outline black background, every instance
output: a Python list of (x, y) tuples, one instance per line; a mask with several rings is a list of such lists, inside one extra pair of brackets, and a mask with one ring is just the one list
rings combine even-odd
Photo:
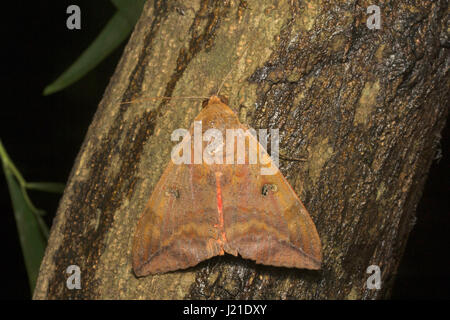
[[(27, 181), (44, 181), (65, 182), (99, 102), (123, 50), (125, 43), (81, 81), (61, 92), (47, 97), (42, 96), (43, 89), (68, 67), (93, 40), (116, 10), (109, 0), (75, 1), (39, 1), (13, 2), (9, 9), (3, 11), (2, 20), (1, 80), (2, 98), (0, 136), (7, 151)], [(449, 147), (450, 137), (448, 125), (442, 135), (441, 148), (443, 155), (439, 162), (434, 160), (418, 210), (416, 225), (410, 236), (405, 254), (401, 263), (392, 298), (396, 299), (415, 298), (450, 298), (450, 217), (449, 194), (450, 188)], [(1, 272), (3, 278), (1, 294), (3, 299), (30, 299), (30, 292), (7, 186), (2, 169), (0, 175), (0, 206), (2, 217), (0, 231), (0, 240), (3, 245)], [(47, 221), (49, 226), (58, 206), (59, 196), (33, 191), (30, 196), (37, 207), (45, 209), (48, 213)], [(66, 8), (71, 4), (78, 4), (81, 9), (82, 23), (81, 30), (67, 30), (66, 25)]]

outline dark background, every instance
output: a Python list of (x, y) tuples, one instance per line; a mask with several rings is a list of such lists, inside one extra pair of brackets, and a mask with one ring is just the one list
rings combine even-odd
[[(15, 2), (8, 11), (4, 11), (2, 32), (1, 71), (2, 105), (0, 115), (0, 136), (7, 151), (27, 181), (43, 181), (62, 182), (66, 181), (98, 104), (120, 57), (125, 43), (82, 80), (63, 91), (47, 97), (42, 96), (43, 89), (65, 70), (95, 38), (116, 10), (109, 0), (77, 1), (39, 1)], [(426, 298), (450, 298), (450, 207), (449, 203), (450, 179), (449, 151), (450, 135), (448, 124), (443, 133), (441, 142), (442, 158), (433, 162), (421, 201), (418, 208), (416, 225), (410, 236), (393, 291), (392, 299)], [(2, 264), (2, 287), (1, 294), (3, 299), (27, 299), (31, 296), (8, 190), (3, 171), (0, 169), (0, 208), (2, 216), (0, 231), (0, 241), (3, 245)], [(57, 208), (59, 196), (40, 192), (31, 192), (30, 196), (36, 206), (48, 212), (47, 221), (50, 226)], [(66, 25), (66, 9), (72, 3), (81, 7), (81, 30), (67, 30)]]

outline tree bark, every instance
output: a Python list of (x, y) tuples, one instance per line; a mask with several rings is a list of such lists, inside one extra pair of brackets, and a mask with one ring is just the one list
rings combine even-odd
[[(187, 299), (368, 299), (388, 297), (409, 233), (414, 225), (415, 211), (447, 115), (449, 46), (446, 22), (448, 15), (448, 1), (385, 1), (381, 3), (381, 29), (369, 29), (366, 24), (371, 1), (315, 1), (263, 0), (220, 1), (197, 0), (193, 1), (151, 1), (147, 3), (97, 111), (75, 163), (53, 225), (34, 295), (34, 299)], [(185, 99), (144, 101), (146, 97), (171, 96), (207, 96), (215, 92), (224, 78), (226, 83), (221, 91), (243, 122), (254, 128), (280, 128), (280, 168), (309, 211), (322, 241), (324, 258), (321, 271), (311, 271), (264, 266), (233, 256), (215, 257), (186, 270), (136, 279), (131, 268), (131, 245), (137, 222), (154, 187), (170, 159), (170, 133), (176, 128), (188, 128), (201, 108), (201, 101)], [(81, 290), (69, 290), (66, 285), (68, 265), (78, 265), (81, 270)], [(381, 268), (381, 290), (367, 288), (366, 270), (372, 264)], [(306, 156), (305, 162), (294, 160)], [(136, 99), (142, 102), (124, 103)]]

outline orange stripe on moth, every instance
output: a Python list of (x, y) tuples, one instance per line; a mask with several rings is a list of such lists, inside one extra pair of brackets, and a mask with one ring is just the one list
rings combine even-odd
[(216, 189), (217, 207), (219, 215), (219, 224), (220, 228), (223, 228), (223, 206), (221, 189), (220, 180), (220, 176), (223, 174), (220, 172), (215, 172), (216, 180)]
[(220, 178), (223, 174), (220, 172), (215, 172), (216, 184), (216, 192), (217, 208), (219, 216), (219, 224), (215, 226), (218, 227), (220, 230), (221, 235), (221, 239), (218, 239), (218, 241), (221, 246), (221, 254), (224, 254), (223, 244), (227, 241), (224, 229), (224, 225), (223, 208), (222, 194), (220, 182)]

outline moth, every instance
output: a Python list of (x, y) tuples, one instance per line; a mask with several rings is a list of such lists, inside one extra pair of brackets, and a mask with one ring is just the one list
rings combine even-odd
[[(240, 163), (215, 163), (195, 162), (175, 164), (171, 159), (154, 189), (138, 223), (133, 242), (132, 255), (133, 270), (137, 277), (189, 268), (209, 258), (227, 253), (247, 259), (251, 259), (260, 264), (284, 267), (319, 269), (322, 261), (321, 244), (316, 228), (307, 211), (287, 181), (272, 161), (270, 157), (254, 136), (248, 136), (245, 141), (245, 161)], [(225, 138), (227, 129), (238, 129), (247, 130), (232, 110), (216, 96), (212, 96), (193, 122), (202, 122), (202, 134), (213, 128)], [(186, 137), (181, 141), (182, 150), (191, 150), (190, 159), (195, 160), (194, 142)], [(250, 157), (253, 151), (262, 155), (263, 161), (251, 162)], [(232, 140), (233, 147), (221, 155), (226, 158), (231, 149), (234, 153), (238, 148), (237, 142)], [(262, 170), (275, 167), (273, 174), (261, 174)], [(193, 124), (189, 132), (192, 137), (195, 128)], [(223, 141), (224, 145), (231, 141)], [(213, 153), (218, 150), (208, 150)]]

